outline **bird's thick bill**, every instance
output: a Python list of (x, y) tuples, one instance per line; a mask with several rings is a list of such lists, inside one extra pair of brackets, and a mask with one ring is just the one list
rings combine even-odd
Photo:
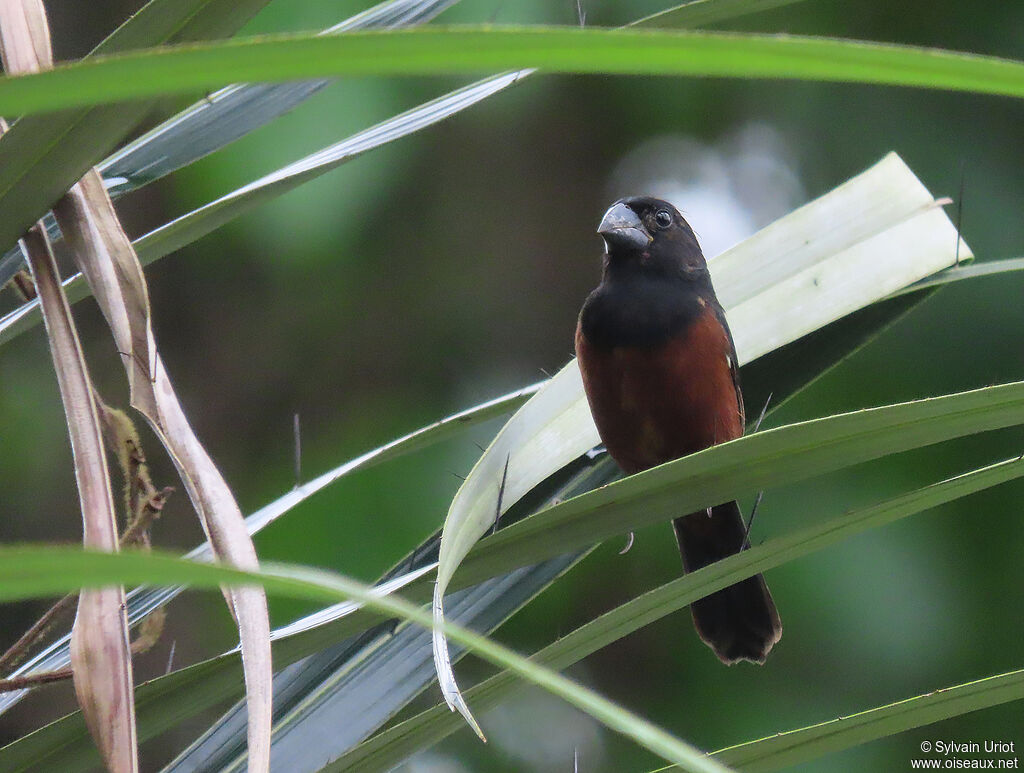
[(637, 250), (646, 248), (652, 239), (636, 212), (622, 202), (613, 205), (605, 214), (596, 232), (604, 238), (607, 251), (610, 253), (616, 250)]

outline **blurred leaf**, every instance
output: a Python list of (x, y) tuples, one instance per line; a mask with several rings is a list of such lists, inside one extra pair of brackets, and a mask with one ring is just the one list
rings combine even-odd
[[(709, 262), (712, 279), (728, 317), (741, 366), (952, 264), (960, 251), (966, 258), (972, 254), (934, 198), (896, 154), (890, 153), (872, 168), (773, 223)], [(449, 580), (475, 541), (488, 532), (496, 514), (549, 474), (600, 443), (576, 363), (570, 362), (510, 419), (484, 453), (454, 497), (444, 524), (434, 598), (434, 617), (444, 618), (443, 599)], [(461, 699), (443, 637), (437, 633), (432, 646), (443, 696), (474, 727), (472, 715)], [(715, 505), (733, 497), (725, 497), (702, 505)]]
[[(205, 97), (130, 143), (99, 165), (101, 171), (116, 195), (136, 189), (181, 168), (263, 126), (292, 109), (329, 84), (329, 79), (268, 86), (248, 83), (231, 85)], [(386, 0), (319, 33), (329, 35), (365, 29), (392, 29), (417, 25), (434, 18), (460, 0)]]
[[(151, 102), (125, 104), (66, 110), (57, 115), (21, 117), (0, 142), (0, 251), (8, 250), (28, 227), (42, 217), (50, 206), (105, 154), (115, 147), (149, 109)], [(90, 56), (110, 55), (171, 40), (184, 41), (232, 34), (261, 9), (268, 0), (151, 0), (95, 48)], [(11, 261), (5, 257), (3, 262), (7, 279), (12, 272)], [(9, 111), (7, 115), (17, 115), (21, 111)]]
[[(898, 496), (887, 501), (832, 518), (764, 543), (656, 588), (604, 614), (568, 634), (531, 656), (532, 661), (561, 671), (602, 648), (706, 595), (753, 575), (833, 545), (855, 535), (1023, 476), (1024, 460), (1012, 459)], [(363, 742), (325, 769), (331, 771), (389, 770), (412, 754), (430, 746), (462, 727), (462, 723), (443, 703), (393, 726)], [(481, 712), (498, 704), (523, 684), (513, 673), (506, 671), (491, 677), (467, 690), (466, 697)], [(758, 752), (752, 747), (748, 756), (724, 756), (722, 761), (746, 771), (750, 760), (758, 758)], [(777, 759), (778, 766), (796, 764), (810, 758), (795, 756)], [(863, 736), (860, 741), (880, 736)], [(790, 748), (781, 741), (779, 747)]]
[[(221, 586), (263, 585), (267, 593), (293, 598), (332, 603), (353, 599), (376, 611), (410, 621), (428, 630), (433, 625), (430, 614), (417, 606), (393, 596), (381, 596), (372, 588), (335, 573), (298, 566), (266, 564), (260, 572), (246, 572), (223, 566), (193, 562), (160, 554), (127, 552), (108, 554), (52, 547), (0, 548), (0, 599), (12, 600), (51, 595), (79, 588), (101, 587), (121, 583), (187, 584), (192, 587), (215, 589)], [(446, 623), (445, 633), (488, 661), (516, 672), (519, 676), (555, 694), (636, 743), (684, 769), (706, 773), (724, 773), (729, 769), (649, 722), (555, 672), (542, 668), (503, 646), (466, 629)], [(53, 573), (53, 566), (61, 566), (61, 572)]]
[[(230, 143), (290, 110), (323, 88), (329, 80), (271, 86), (260, 84), (242, 84), (229, 86), (210, 95), (126, 145), (100, 164), (99, 169), (112, 196), (116, 197), (162, 177)], [(434, 17), (458, 0), (387, 0), (326, 30), (324, 34), (373, 27), (391, 27), (416, 24)], [(114, 47), (108, 49), (106, 40), (94, 53), (108, 53), (147, 46), (166, 38), (153, 38), (158, 33), (173, 36), (176, 28), (163, 28), (174, 19), (167, 11), (170, 5), (151, 2), (134, 17), (136, 23), (125, 32), (119, 30), (109, 39)], [(187, 30), (176, 39), (189, 39), (204, 29), (206, 39), (234, 34), (238, 26), (254, 14), (252, 0), (245, 3), (211, 3), (207, 1), (190, 5), (203, 7), (187, 23)], [(16, 248), (0, 259), (0, 286), (6, 283), (24, 261)], [(51, 215), (44, 217), (51, 238), (59, 238), (59, 232)], [(145, 19), (146, 26), (139, 26), (138, 19)]]
[(857, 745), (981, 709), (1024, 698), (1024, 668), (955, 686), (943, 688), (912, 698), (808, 727), (779, 734), (717, 751), (713, 756), (748, 773), (779, 770)]
[(538, 67), (550, 72), (775, 78), (910, 86), (1024, 97), (1024, 62), (961, 52), (850, 40), (732, 33), (545, 28), (456, 27), (376, 32), (352, 32), (336, 36), (304, 35), (270, 36), (129, 53), (65, 65), (44, 73), (0, 79), (0, 113), (29, 114), (197, 91), (239, 81), (275, 81), (343, 75), (421, 75), (495, 69)]
[[(386, 623), (377, 625), (355, 639), (331, 645), (294, 667), (284, 669), (275, 680), (275, 690), (286, 697), (275, 708), (275, 726), (272, 744), (272, 763), (298, 773), (317, 771), (376, 730), (434, 680), (430, 643), (431, 633), (409, 625), (392, 626)], [(588, 549), (524, 568), (509, 567), (483, 582), (452, 593), (447, 599), (453, 621), (484, 634), (495, 628), (584, 557)], [(240, 770), (245, 761), (239, 732), (241, 704), (236, 704), (164, 772), (196, 769), (203, 771)], [(617, 473), (597, 457), (587, 457), (550, 477), (505, 514), (503, 521), (516, 520), (539, 509), (607, 482)], [(429, 560), (436, 567), (439, 534), (435, 535), (397, 565), (404, 571)], [(408, 587), (403, 594), (418, 601), (428, 599), (432, 577)], [(292, 641), (275, 662), (293, 658), (294, 649), (310, 647), (311, 642)], [(321, 630), (320, 635), (332, 635), (337, 642), (339, 631)], [(354, 616), (347, 621), (349, 630), (359, 622)]]
[(516, 82), (521, 73), (510, 73), (486, 80), (453, 92), (356, 134), (340, 143), (330, 146), (261, 178), (160, 227), (137, 240), (141, 260), (148, 263), (193, 242), (257, 206), (273, 199), (349, 161), (365, 152), (434, 124), (469, 107)]
[[(275, 723), (272, 741), (272, 769), (284, 768), (293, 773), (313, 773), (377, 729), (394, 713), (395, 709), (411, 700), (434, 678), (430, 649), (430, 633), (415, 625), (377, 626), (353, 641), (328, 648), (284, 670), (277, 677), (284, 700), (275, 705)], [(556, 580), (579, 559), (579, 555), (570, 555), (511, 572), (449, 596), (452, 621), (471, 630), (490, 631), (503, 623), (508, 616), (533, 598), (538, 590)], [(163, 771), (169, 773), (180, 771), (244, 771), (249, 758), (238, 731), (245, 719), (245, 706), (240, 702)], [(308, 684), (326, 683), (321, 690), (309, 690)], [(373, 659), (359, 658), (360, 652), (373, 652)], [(303, 679), (294, 679), (294, 671), (301, 672)], [(332, 729), (325, 737), (324, 727)]]

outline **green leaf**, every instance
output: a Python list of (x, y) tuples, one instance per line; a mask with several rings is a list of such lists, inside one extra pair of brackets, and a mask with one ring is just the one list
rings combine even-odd
[(720, 750), (712, 756), (750, 773), (780, 770), (856, 745), (981, 709), (1024, 698), (1024, 669), (1022, 669), (938, 690), (859, 713)]
[[(0, 599), (13, 600), (59, 594), (80, 588), (93, 588), (119, 584), (156, 583), (215, 589), (222, 585), (262, 585), (268, 594), (330, 603), (353, 599), (374, 610), (409, 621), (428, 629), (433, 625), (429, 612), (393, 596), (382, 597), (372, 588), (337, 574), (297, 566), (267, 564), (260, 572), (246, 572), (222, 566), (192, 562), (155, 553), (123, 552), (119, 554), (106, 554), (56, 547), (28, 548), (0, 548)], [(488, 639), (461, 627), (445, 624), (445, 634), (492, 663), (510, 669), (526, 680), (554, 693), (609, 727), (686, 770), (707, 773), (724, 773), (729, 769), (649, 722), (555, 672), (543, 668)], [(53, 572), (53, 566), (61, 566), (61, 572)]]
[(730, 33), (549, 28), (456, 27), (380, 32), (355, 32), (337, 36), (301, 35), (271, 36), (149, 50), (64, 65), (47, 72), (0, 79), (0, 113), (20, 115), (197, 91), (239, 81), (279, 81), (341, 75), (412, 75), (537, 67), (553, 72), (782, 78), (911, 86), (1024, 97), (1024, 62), (959, 52), (836, 39)]
[[(279, 85), (235, 84), (210, 95), (125, 146), (98, 166), (114, 197), (143, 186), (222, 147), (292, 109), (327, 84), (327, 79)], [(502, 74), (456, 91), (349, 138), (348, 159), (365, 150), (393, 140), (431, 124), (504, 88), (510, 74)], [(322, 35), (374, 27), (410, 26), (430, 20), (458, 0), (389, 0), (327, 29)], [(675, 26), (693, 27), (755, 12), (777, 3), (728, 0), (700, 0), (671, 8), (664, 12)], [(292, 172), (305, 162), (307, 172), (315, 167), (324, 173), (334, 166), (322, 155), (341, 151), (342, 142), (287, 167)], [(0, 285), (6, 284), (23, 262), (17, 248), (0, 259)], [(193, 237), (197, 238), (213, 225), (204, 217), (222, 213), (221, 207), (202, 208), (202, 218), (187, 218)], [(262, 190), (255, 184), (244, 187), (246, 197), (263, 198)], [(174, 223), (177, 241), (185, 238), (184, 221)], [(660, 15), (627, 25), (659, 25)], [(461, 102), (444, 111), (440, 106), (459, 97)], [(273, 180), (276, 196), (288, 189)], [(53, 227), (50, 238), (60, 236)], [(259, 182), (271, 183), (270, 175)], [(522, 71), (519, 80), (531, 73)], [(233, 193), (225, 199), (236, 199)], [(151, 260), (163, 255), (153, 254)]]
[(359, 133), (275, 171), (158, 228), (135, 241), (141, 262), (149, 263), (195, 241), (261, 204), (274, 199), (370, 150), (444, 119), (504, 89), (521, 77), (521, 73), (511, 73), (486, 80), (452, 92)]
[[(531, 661), (561, 671), (601, 648), (713, 592), (745, 578), (831, 546), (847, 538), (1023, 476), (1024, 460), (1011, 459), (821, 522), (767, 542), (649, 591), (584, 625), (531, 656)], [(445, 704), (440, 704), (382, 732), (357, 746), (329, 767), (329, 771), (369, 771), (390, 769), (408, 756), (435, 743), (463, 726), (461, 720), (450, 712)], [(509, 671), (495, 675), (467, 690), (465, 698), (481, 711), (498, 704), (523, 683)], [(734, 756), (722, 751), (726, 763), (745, 770), (758, 753), (752, 748), (749, 755)], [(800, 763), (811, 757), (784, 757), (770, 769)], [(866, 741), (879, 736), (864, 735), (849, 743)], [(773, 737), (754, 745), (777, 741)], [(778, 748), (789, 748), (788, 744), (780, 743)], [(747, 745), (734, 748), (746, 750)]]

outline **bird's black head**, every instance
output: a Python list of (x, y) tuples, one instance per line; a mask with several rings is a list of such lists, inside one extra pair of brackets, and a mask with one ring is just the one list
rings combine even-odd
[(708, 276), (707, 264), (692, 229), (672, 204), (653, 197), (642, 196), (622, 199), (614, 203), (604, 216), (597, 231), (604, 239), (606, 250), (605, 266), (607, 275), (626, 275), (663, 276), (692, 281), (706, 280)]

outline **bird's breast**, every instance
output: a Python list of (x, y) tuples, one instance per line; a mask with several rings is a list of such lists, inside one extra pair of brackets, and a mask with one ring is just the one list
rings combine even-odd
[(610, 454), (625, 471), (636, 472), (740, 436), (743, 431), (742, 409), (733, 379), (730, 359), (733, 355), (728, 334), (711, 307), (706, 304), (701, 311), (686, 327), (654, 346), (599, 346), (589, 338), (582, 323), (577, 327), (576, 350), (586, 392), (597, 428)]

